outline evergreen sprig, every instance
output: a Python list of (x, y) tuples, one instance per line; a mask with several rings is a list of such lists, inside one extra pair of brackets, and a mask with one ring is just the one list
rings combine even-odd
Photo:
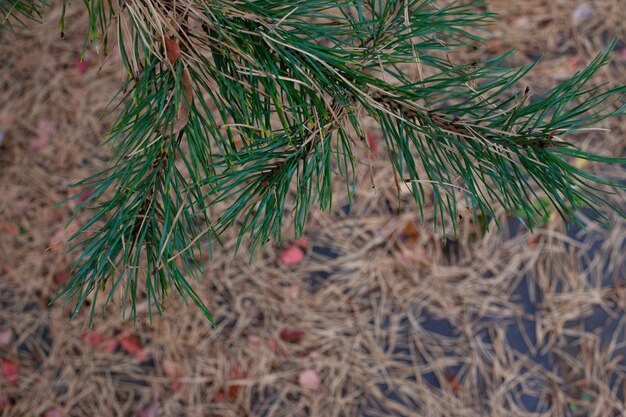
[[(573, 219), (576, 208), (588, 205), (602, 218), (604, 207), (610, 205), (599, 185), (618, 186), (611, 181), (585, 172), (568, 162), (573, 158), (623, 164), (626, 160), (590, 154), (564, 141), (563, 136), (625, 112), (624, 88), (589, 87), (590, 78), (608, 61), (614, 42), (585, 69), (551, 90), (534, 98), (531, 90), (517, 91), (518, 82), (532, 67), (508, 68), (503, 64), (507, 54), (482, 62), (458, 65), (450, 58), (455, 48), (475, 46), (481, 42), (480, 31), (494, 19), (481, 2), (441, 2), (429, 0), (380, 1), (280, 0), (84, 0), (90, 15), (89, 41), (106, 53), (113, 38), (129, 77), (118, 98), (121, 110), (108, 139), (115, 155), (110, 169), (75, 185), (90, 188), (92, 196), (79, 206), (95, 214), (73, 237), (82, 252), (60, 297), (76, 301), (75, 316), (89, 295), (104, 292), (109, 300), (121, 289), (134, 317), (138, 291), (146, 291), (149, 309), (160, 312), (169, 288), (198, 305), (209, 319), (213, 319), (187, 279), (201, 272), (202, 237), (218, 238), (230, 226), (240, 228), (238, 246), (246, 235), (253, 250), (272, 238), (280, 241), (285, 215), (294, 223), (296, 234), (302, 234), (311, 206), (330, 210), (335, 177), (344, 178), (350, 197), (355, 186), (356, 148), (365, 137), (363, 122), (368, 117), (380, 125), (391, 161), (401, 180), (410, 188), (420, 211), (427, 200), (427, 186), (434, 191), (435, 223), (457, 225), (457, 200), (464, 199), (475, 215), (496, 219), (493, 202), (516, 214), (532, 229), (547, 207), (535, 204), (540, 189), (565, 219)], [(217, 203), (228, 203), (224, 210), (211, 219)]]
[(13, 30), (13, 23), (17, 22), (22, 25), (25, 23), (25, 19), (39, 21), (43, 16), (43, 9), (47, 3), (43, 0), (0, 0), (0, 30), (3, 26), (7, 26), (11, 30)]

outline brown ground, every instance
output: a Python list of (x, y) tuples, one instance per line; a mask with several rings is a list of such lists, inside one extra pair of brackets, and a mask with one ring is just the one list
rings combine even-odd
[[(524, 415), (524, 395), (536, 396), (545, 415), (624, 415), (626, 382), (624, 309), (626, 305), (625, 272), (626, 220), (615, 217), (609, 231), (589, 223), (590, 233), (569, 237), (561, 221), (554, 220), (533, 235), (492, 228), (484, 235), (466, 220), (456, 241), (443, 244), (427, 220), (423, 223), (409, 205), (398, 215), (387, 163), (379, 156), (372, 161), (375, 190), (371, 190), (369, 169), (363, 171), (363, 184), (350, 215), (313, 213), (306, 235), (310, 242), (304, 262), (287, 267), (277, 259), (289, 245), (268, 247), (249, 264), (245, 253), (233, 260), (229, 237), (198, 288), (220, 322), (214, 330), (194, 307), (186, 307), (172, 295), (165, 315), (149, 323), (142, 304), (136, 326), (122, 320), (116, 307), (88, 331), (86, 313), (70, 323), (64, 307), (46, 305), (73, 258), (66, 251), (64, 225), (76, 206), (51, 207), (74, 192), (67, 185), (105, 167), (107, 150), (99, 148), (111, 119), (98, 117), (123, 79), (115, 56), (102, 63), (89, 51), (85, 73), (77, 63), (84, 38), (85, 19), (78, 1), (71, 9), (70, 25), (63, 40), (58, 37), (58, 9), (50, 10), (44, 24), (1, 35), (0, 48), (0, 130), (5, 136), (0, 148), (0, 354), (4, 376), (0, 376), (0, 416), (354, 416), (358, 415), (499, 416)], [(626, 37), (626, 10), (622, 0), (596, 0), (587, 4), (570, 0), (533, 0), (514, 2), (498, 0), (490, 8), (502, 14), (483, 54), (488, 57), (514, 46), (520, 51), (511, 63), (524, 65), (543, 55), (542, 62), (527, 82), (538, 92), (582, 68), (612, 37)], [(614, 156), (625, 156), (626, 119), (607, 121), (610, 133), (596, 131), (574, 137), (583, 147)], [(626, 83), (626, 48), (620, 43), (610, 66), (598, 73), (596, 82)], [(604, 174), (626, 180), (624, 168), (603, 168)], [(512, 331), (527, 341), (522, 349), (507, 334)], [(612, 198), (623, 206), (624, 192)], [(18, 365), (17, 381), (10, 377)]]

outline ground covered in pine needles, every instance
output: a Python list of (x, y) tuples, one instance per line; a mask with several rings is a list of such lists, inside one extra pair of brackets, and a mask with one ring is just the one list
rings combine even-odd
[[(77, 204), (53, 205), (76, 192), (67, 185), (105, 168), (108, 156), (101, 144), (112, 117), (99, 117), (123, 79), (119, 63), (114, 54), (102, 63), (90, 50), (84, 63), (79, 62), (86, 22), (79, 3), (72, 5), (65, 39), (59, 39), (58, 9), (50, 9), (43, 24), (3, 34), (0, 49), (0, 412), (4, 416), (164, 416), (516, 416), (525, 414), (599, 416), (624, 415), (626, 391), (626, 286), (626, 220), (614, 216), (611, 229), (600, 228), (581, 215), (588, 228), (585, 233), (554, 218), (532, 235), (502, 214), (503, 230), (462, 219), (458, 236), (445, 238), (431, 226), (432, 212), (426, 209), (424, 222), (411, 204), (399, 206), (390, 166), (375, 128), (370, 129), (371, 154), (363, 147), (362, 183), (351, 209), (339, 193), (332, 213), (312, 213), (304, 240), (269, 246), (250, 263), (245, 252), (233, 259), (234, 236), (227, 236), (198, 289), (217, 318), (218, 329), (212, 328), (195, 307), (186, 307), (173, 293), (164, 315), (149, 322), (145, 305), (140, 302), (137, 325), (121, 319), (119, 302), (89, 330), (87, 311), (68, 323), (68, 308), (47, 305), (58, 284), (64, 281), (74, 254), (65, 254), (70, 231), (63, 228)], [(584, 67), (613, 37), (626, 37), (626, 10), (620, 0), (534, 0), (515, 2), (497, 0), (489, 7), (502, 15), (479, 54), (487, 58), (512, 47), (519, 49), (510, 64), (526, 64), (543, 58), (526, 83), (539, 93)], [(601, 125), (612, 132), (593, 131), (571, 138), (583, 147), (614, 156), (626, 156), (626, 119)], [(626, 45), (619, 43), (610, 65), (598, 74), (593, 82), (626, 83)], [(626, 181), (626, 169), (588, 164), (584, 168)], [(624, 192), (610, 198), (624, 208)]]

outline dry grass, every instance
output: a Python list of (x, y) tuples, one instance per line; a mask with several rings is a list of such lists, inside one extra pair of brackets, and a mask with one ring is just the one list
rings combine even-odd
[[(107, 152), (99, 147), (111, 118), (98, 117), (122, 79), (115, 56), (102, 63), (88, 54), (88, 72), (81, 74), (76, 65), (84, 37), (84, 17), (76, 3), (64, 41), (58, 38), (58, 9), (50, 10), (43, 25), (21, 30), (17, 36), (3, 35), (0, 50), (0, 131), (6, 135), (0, 149), (0, 332), (12, 331), (14, 339), (0, 348), (0, 358), (20, 363), (20, 379), (15, 386), (0, 378), (0, 415), (37, 416), (53, 407), (68, 416), (135, 416), (151, 407), (157, 416), (522, 416), (531, 396), (544, 415), (614, 416), (626, 414), (625, 274), (626, 220), (615, 217), (608, 231), (589, 223), (588, 233), (574, 232), (555, 219), (533, 236), (515, 229), (483, 233), (466, 219), (456, 240), (443, 241), (427, 221), (422, 222), (409, 204), (399, 211), (389, 164), (377, 156), (362, 171), (362, 184), (349, 215), (340, 210), (342, 195), (337, 196), (336, 212), (313, 214), (306, 233), (311, 243), (304, 263), (289, 268), (276, 260), (281, 248), (269, 246), (249, 264), (245, 253), (233, 259), (233, 242), (228, 237), (198, 287), (220, 323), (213, 330), (199, 312), (172, 297), (164, 316), (148, 323), (145, 308), (140, 307), (137, 326), (121, 320), (117, 306), (88, 333), (86, 313), (71, 323), (63, 306), (46, 307), (50, 297), (72, 258), (65, 254), (63, 225), (75, 209), (72, 205), (51, 206), (72, 194), (69, 184), (105, 167)], [(580, 2), (559, 0), (497, 1), (491, 7), (503, 15), (482, 54), (489, 56), (513, 46), (520, 49), (512, 63), (525, 65), (541, 55), (544, 59), (527, 83), (539, 92), (579, 69), (613, 37), (626, 35), (626, 10), (619, 0), (594, 0), (589, 18), (576, 26), (573, 17)], [(622, 157), (625, 153), (626, 120), (606, 122), (612, 133), (594, 132), (576, 138), (583, 147)], [(598, 75), (597, 82), (622, 83), (626, 81), (626, 48), (615, 52), (612, 64)], [(318, 372), (323, 383), (318, 391), (300, 387), (297, 376), (306, 368)], [(304, 333), (297, 343), (283, 342), (279, 333), (291, 325)], [(604, 174), (626, 179), (623, 167), (604, 168)], [(49, 141), (40, 146), (32, 141), (51, 125)], [(101, 344), (87, 343), (85, 336), (106, 338)], [(617, 204), (625, 205), (624, 193), (612, 197)], [(133, 355), (127, 352), (139, 344), (144, 350)]]

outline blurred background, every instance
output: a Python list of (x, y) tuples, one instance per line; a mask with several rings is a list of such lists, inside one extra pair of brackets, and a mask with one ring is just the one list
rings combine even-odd
[[(59, 38), (60, 6), (48, 8), (44, 22), (0, 34), (0, 416), (126, 416), (149, 417), (182, 416), (620, 416), (626, 413), (625, 272), (626, 220), (613, 214), (611, 228), (602, 228), (580, 212), (584, 231), (553, 216), (531, 235), (503, 213), (503, 229), (463, 218), (457, 237), (434, 231), (427, 206), (424, 221), (412, 204), (399, 205), (382, 138), (374, 126), (367, 132), (372, 154), (364, 147), (359, 151), (368, 164), (361, 170), (361, 184), (351, 208), (339, 192), (332, 213), (312, 213), (304, 239), (268, 246), (250, 262), (246, 252), (233, 257), (234, 235), (227, 236), (197, 288), (219, 323), (214, 329), (194, 306), (187, 306), (172, 293), (164, 315), (149, 322), (145, 304), (139, 304), (137, 323), (122, 320), (119, 302), (89, 328), (87, 309), (70, 323), (66, 306), (48, 304), (57, 286), (65, 280), (76, 253), (67, 253), (67, 238), (90, 214), (82, 212), (67, 229), (65, 225), (85, 195), (65, 205), (53, 206), (79, 191), (68, 185), (106, 168), (109, 154), (101, 145), (114, 116), (101, 114), (124, 80), (119, 59), (114, 53), (104, 61), (90, 49), (82, 63), (79, 59), (86, 35), (86, 18), (80, 3), (70, 6), (64, 39)], [(512, 66), (541, 61), (524, 82), (539, 94), (583, 68), (614, 38), (626, 39), (626, 6), (623, 0), (530, 0), (519, 2), (493, 0), (488, 8), (501, 15), (477, 53), (485, 59), (515, 47), (519, 51), (506, 62)], [(612, 156), (626, 156), (626, 119), (622, 118), (568, 138), (583, 148)], [(626, 84), (626, 44), (619, 42), (609, 63), (591, 83)], [(580, 167), (626, 182), (626, 168), (588, 164)], [(610, 201), (626, 210), (626, 192), (616, 192)]]

